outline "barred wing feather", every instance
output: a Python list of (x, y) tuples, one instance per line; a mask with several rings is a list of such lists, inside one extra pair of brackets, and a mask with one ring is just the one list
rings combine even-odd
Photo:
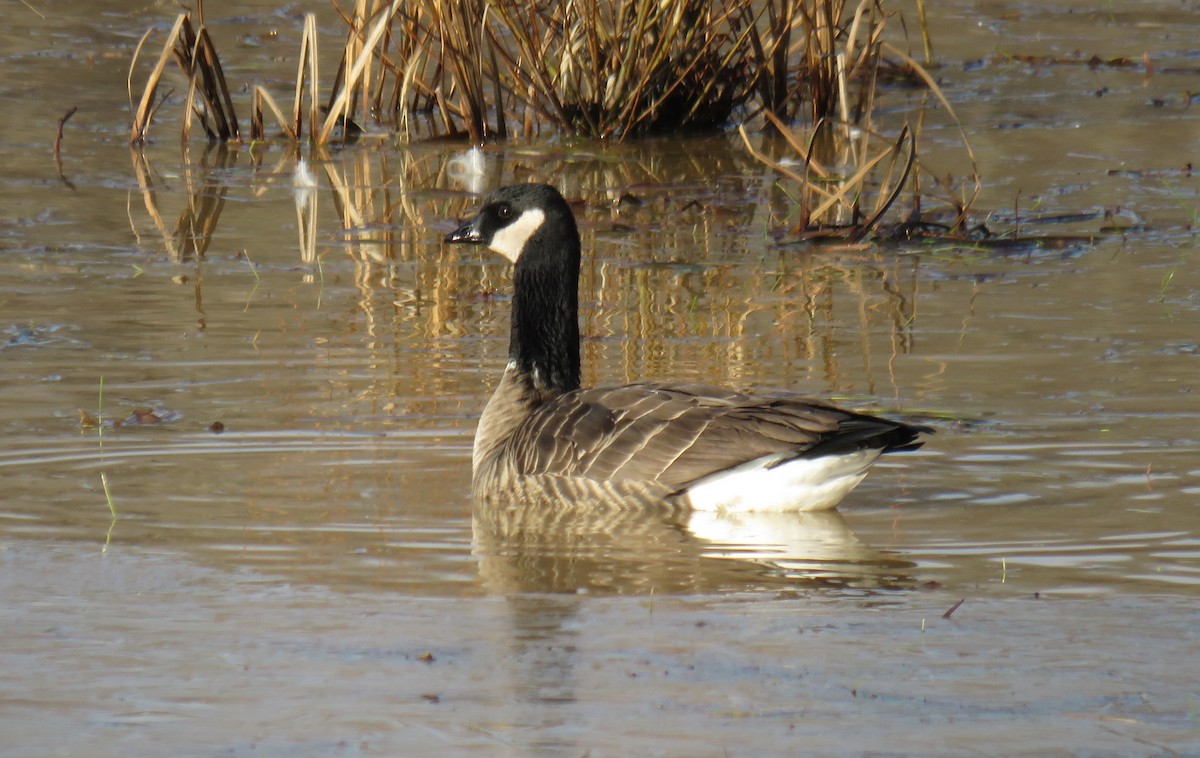
[(706, 385), (635, 384), (616, 388), (601, 388), (569, 392), (539, 407), (507, 442), (518, 475), (553, 474), (603, 480), (656, 480), (674, 489), (683, 489), (690, 483), (728, 468), (768, 456), (781, 461), (810, 454), (830, 454), (869, 447), (888, 447), (887, 433), (899, 429), (898, 424), (843, 411), (816, 401), (788, 395), (751, 396)]

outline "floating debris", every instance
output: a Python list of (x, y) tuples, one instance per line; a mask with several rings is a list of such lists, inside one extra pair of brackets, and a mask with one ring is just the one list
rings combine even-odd
[(949, 619), (954, 612), (965, 602), (965, 598), (962, 598), (949, 608), (942, 616), (943, 619)]
[(182, 418), (182, 414), (167, 409), (143, 407), (135, 409), (123, 418), (98, 418), (83, 410), (79, 411), (81, 428), (85, 429), (94, 428), (110, 428), (114, 429), (129, 426), (153, 426), (177, 421)]
[(62, 325), (56, 324), (41, 325), (25, 324), (7, 326), (2, 333), (8, 335), (8, 339), (0, 341), (0, 350), (16, 347), (37, 347), (55, 344), (66, 344), (72, 346), (84, 346), (81, 342), (57, 334), (64, 329)]
[(477, 146), (472, 148), (451, 158), (447, 165), (450, 176), (464, 185), (470, 192), (478, 194), (484, 190), (487, 168), (483, 153)]

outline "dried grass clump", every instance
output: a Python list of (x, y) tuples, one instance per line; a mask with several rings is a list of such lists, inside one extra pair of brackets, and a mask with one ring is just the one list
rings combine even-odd
[(760, 3), (757, 10), (743, 0), (681, 0), (659, 3), (644, 1), (572, 0), (527, 10), (518, 3), (498, 3), (490, 36), (500, 64), (494, 75), (516, 101), (547, 121), (567, 130), (602, 138), (689, 128), (709, 128), (721, 125), (754, 94), (759, 72), (752, 37), (762, 45), (765, 31), (768, 49), (773, 50), (785, 23), (777, 19), (773, 25), (764, 23), (764, 11), (772, 3)]
[[(466, 133), (474, 142), (516, 131), (528, 135), (544, 127), (600, 138), (616, 138), (686, 129), (710, 129), (765, 111), (789, 119), (805, 114), (813, 120), (861, 113), (872, 101), (884, 13), (879, 0), (863, 0), (849, 7), (844, 0), (568, 0), (529, 3), (518, 0), (427, 0), (402, 6), (395, 22), (405, 43), (392, 55), (380, 55), (380, 86), (392, 75), (398, 80), (385, 110), (406, 130), (412, 114), (429, 113), (442, 133)], [(906, 59), (890, 63), (902, 68), (912, 63)]]
[[(319, 107), (316, 24), (309, 16), (301, 45), (293, 106), (289, 115), (262, 87), (253, 87), (252, 137), (263, 135), (262, 114), (271, 113), (288, 139), (322, 142), (352, 136), (356, 125), (380, 124), (409, 136), (465, 136), (475, 142), (547, 129), (607, 139), (686, 129), (709, 129), (767, 112), (788, 120), (805, 115), (812, 122), (833, 117), (848, 121), (870, 110), (884, 46), (880, 39), (885, 15), (880, 0), (761, 0), (461, 0), (358, 0), (342, 14), (348, 30), (341, 62), (323, 109)], [(189, 80), (188, 113), (199, 115), (211, 140), (239, 140), (236, 120), (217, 56), (203, 24), (195, 32), (189, 15), (180, 16), (149, 79), (134, 118), (132, 140), (141, 141), (156, 108), (155, 95), (168, 60), (173, 56)], [(916, 66), (898, 51), (888, 65)]]
[[(161, 102), (156, 104), (156, 94), (167, 65), (173, 57), (187, 78), (189, 90), (186, 97), (181, 139), (186, 142), (190, 135), (193, 115), (198, 118), (210, 141), (235, 141), (240, 139), (240, 132), (229, 89), (216, 50), (206, 29), (201, 25), (197, 33), (189, 14), (179, 16), (168, 35), (166, 44), (148, 80), (138, 105), (134, 111), (131, 142), (138, 143), (143, 142), (151, 120)], [(151, 31), (142, 36), (134, 56), (134, 64)], [(128, 93), (132, 105), (132, 63)]]
[[(882, 135), (873, 122), (878, 81), (899, 77), (921, 83), (955, 121), (954, 110), (928, 71), (903, 51), (882, 40), (887, 19), (878, 0), (862, 0), (853, 8), (836, 1), (818, 4), (817, 13), (802, 12), (806, 42), (799, 66), (807, 75), (790, 79), (796, 91), (771, 90), (776, 105), (764, 114), (778, 140), (773, 156), (753, 144), (744, 126), (738, 131), (749, 153), (779, 174), (779, 185), (794, 199), (797, 215), (790, 232), (801, 239), (830, 239), (856, 242), (870, 234), (898, 239), (925, 236), (930, 229), (965, 237), (969, 211), (980, 190), (973, 151), (961, 130), (964, 153), (970, 168), (966, 180), (967, 190), (948, 186), (948, 181), (925, 170), (918, 159), (917, 131), (906, 124), (894, 138)], [(940, 205), (954, 209), (951, 223), (931, 225), (922, 206), (930, 190), (937, 194)], [(795, 103), (808, 103), (807, 126), (785, 124), (784, 118), (805, 115), (787, 111)], [(890, 211), (901, 218), (884, 222)], [(896, 203), (908, 191), (908, 204)]]

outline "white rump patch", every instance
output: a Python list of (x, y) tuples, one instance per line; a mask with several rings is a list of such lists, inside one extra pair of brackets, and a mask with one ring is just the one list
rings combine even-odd
[(535, 208), (526, 210), (516, 219), (495, 233), (489, 245), (490, 249), (506, 258), (514, 264), (519, 257), (527, 241), (543, 224), (546, 215), (542, 210)]
[(688, 499), (695, 509), (704, 511), (749, 512), (815, 511), (833, 508), (864, 478), (870, 466), (881, 454), (880, 449), (867, 449), (844, 455), (813, 458), (798, 458), (773, 467), (779, 456), (767, 456), (701, 479), (687, 490)]

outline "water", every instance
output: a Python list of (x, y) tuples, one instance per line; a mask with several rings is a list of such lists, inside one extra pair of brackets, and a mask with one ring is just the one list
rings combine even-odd
[[(473, 425), (504, 360), (510, 287), (505, 262), (438, 242), (475, 201), (450, 169), (460, 145), (365, 146), (306, 157), (319, 187), (297, 196), (295, 154), (280, 146), (180, 152), (169, 116), (143, 155), (125, 146), (124, 77), (129, 54), (150, 19), (121, 7), (6, 12), (0, 272), (0, 482), (1, 753), (15, 755), (245, 754), (718, 755), (1190, 754), (1200, 751), (1195, 615), (1200, 586), (1200, 341), (1194, 231), (1198, 180), (1184, 170), (1197, 131), (1183, 97), (1197, 75), (1192, 15), (1120, 5), (995, 8), (962, 4), (939, 8), (932, 19), (941, 78), (975, 150), (992, 227), (1009, 225), (1015, 204), (1028, 232), (1095, 236), (1095, 242), (1001, 251), (938, 247), (813, 249), (778, 242), (788, 209), (733, 136), (609, 146), (552, 141), (485, 151), (491, 182), (549, 179), (582, 199), (584, 383), (679, 377), (750, 388), (790, 388), (937, 426), (926, 448), (882, 463), (834, 514), (737, 518), (681, 513), (473, 514), (469, 470)], [(289, 9), (209, 21), (228, 33), (226, 66), (284, 88), (299, 27)], [(937, 110), (926, 112), (921, 154), (939, 173), (963, 172), (956, 128)], [(999, 54), (1072, 55), (1153, 59), (1155, 68), (1028, 64)], [(919, 97), (897, 90), (883, 100), (885, 126), (916, 118)], [(74, 104), (59, 170), (50, 151), (57, 120)], [(1027, 226), (1046, 214), (1085, 214), (1076, 222)]]

